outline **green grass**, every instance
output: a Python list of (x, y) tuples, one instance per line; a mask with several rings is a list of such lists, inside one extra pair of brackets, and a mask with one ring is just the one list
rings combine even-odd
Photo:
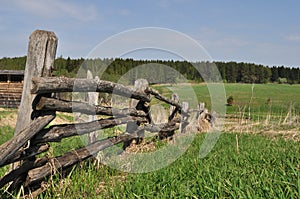
[[(14, 131), (14, 129), (9, 126), (2, 126), (4, 127), (0, 127), (0, 145), (4, 143), (9, 140), (9, 139), (13, 137)], [(9, 170), (9, 166), (5, 166), (5, 167), (0, 168), (0, 176), (2, 176)]]
[(9, 139), (13, 137), (14, 131), (14, 129), (12, 127), (8, 126), (2, 126), (4, 127), (0, 127), (0, 137), (1, 137), (0, 141), (0, 145), (4, 143), (9, 140)]
[(73, 171), (72, 176), (60, 183), (55, 178), (50, 188), (41, 198), (55, 198), (59, 197), (68, 198), (76, 198), (79, 196), (85, 198), (296, 198), (300, 196), (300, 144), (292, 141), (286, 141), (280, 138), (275, 140), (270, 139), (260, 135), (239, 135), (239, 153), (236, 152), (236, 143), (234, 134), (223, 134), (212, 152), (202, 159), (199, 158), (199, 149), (204, 138), (203, 134), (197, 136), (192, 144), (185, 154), (169, 166), (157, 171), (141, 174), (128, 174), (103, 166), (97, 169), (93, 166), (91, 162), (87, 163)]

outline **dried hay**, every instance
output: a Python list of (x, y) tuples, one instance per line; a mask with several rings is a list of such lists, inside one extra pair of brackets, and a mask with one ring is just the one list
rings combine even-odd
[(143, 153), (152, 152), (156, 150), (156, 147), (154, 142), (152, 140), (151, 142), (143, 140), (143, 141), (137, 144), (134, 140), (133, 141), (130, 146), (126, 148), (126, 152), (133, 153)]

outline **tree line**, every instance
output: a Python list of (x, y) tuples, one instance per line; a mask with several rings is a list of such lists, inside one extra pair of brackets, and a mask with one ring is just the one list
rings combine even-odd
[[(131, 83), (137, 78), (145, 78), (152, 83), (174, 83), (186, 80), (195, 82), (214, 81), (222, 81), (230, 83), (267, 83), (271, 82), (276, 83), (300, 84), (300, 68), (292, 68), (281, 66), (273, 66), (271, 67), (253, 63), (235, 62), (194, 62), (167, 60), (144, 60), (122, 59), (118, 58), (114, 59), (82, 59), (84, 58), (75, 59), (59, 57), (55, 61), (53, 75), (58, 76), (76, 77), (81, 71), (91, 70), (95, 74), (106, 80), (115, 81), (120, 81), (122, 78), (129, 83)], [(26, 62), (26, 56), (10, 58), (5, 57), (0, 60), (0, 70), (24, 70)]]

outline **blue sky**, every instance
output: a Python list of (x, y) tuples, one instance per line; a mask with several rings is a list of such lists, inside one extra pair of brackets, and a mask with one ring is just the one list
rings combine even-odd
[[(225, 61), (252, 62), (271, 66), (276, 65), (282, 65), (296, 67), (300, 67), (300, 1), (296, 0), (276, 0), (272, 1), (264, 0), (253, 0), (249, 1), (235, 0), (212, 0), (208, 1), (194, 0), (160, 0), (154, 1), (138, 0), (118, 1), (114, 0), (110, 1), (101, 0), (97, 1), (87, 0), (83, 1), (75, 0), (1, 0), (0, 14), (0, 57), (7, 57), (22, 56), (26, 54), (29, 34), (37, 29), (42, 29), (54, 31), (59, 39), (57, 56), (86, 57), (96, 45), (115, 34), (135, 28), (152, 27), (158, 27), (170, 29), (184, 33), (201, 44), (213, 59), (219, 61)], [(145, 53), (142, 58), (148, 57)]]

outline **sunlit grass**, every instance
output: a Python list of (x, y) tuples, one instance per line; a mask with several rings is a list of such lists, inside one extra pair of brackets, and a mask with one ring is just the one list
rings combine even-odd
[(44, 195), (43, 198), (55, 198), (59, 196), (67, 198), (75, 198), (79, 195), (88, 198), (250, 198), (298, 198), (300, 191), (300, 144), (292, 141), (286, 141), (280, 138), (275, 140), (259, 135), (239, 135), (239, 153), (236, 152), (236, 139), (234, 134), (223, 134), (214, 148), (207, 156), (201, 159), (199, 157), (199, 150), (205, 135), (197, 135), (195, 140), (184, 155), (170, 165), (160, 170), (148, 173), (136, 174), (124, 173), (110, 168), (106, 166), (101, 166), (97, 168), (90, 162), (86, 163), (74, 170), (71, 177), (60, 183), (55, 179), (50, 188)]

